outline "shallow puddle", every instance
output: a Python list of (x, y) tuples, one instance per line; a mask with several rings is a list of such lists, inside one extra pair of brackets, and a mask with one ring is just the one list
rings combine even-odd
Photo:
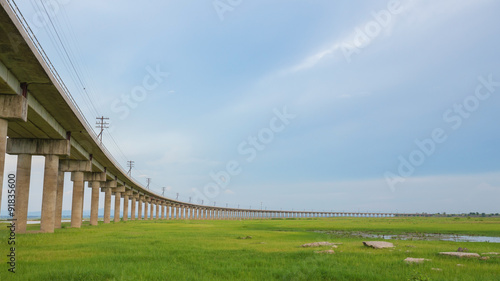
[(408, 233), (396, 235), (391, 235), (377, 234), (357, 231), (353, 232), (339, 231), (315, 231), (315, 232), (331, 234), (331, 235), (339, 237), (350, 237), (373, 238), (378, 238), (396, 240), (410, 240), (441, 241), (468, 242), (481, 242), (500, 243), (500, 237), (481, 236), (459, 235), (442, 234), (426, 233)]

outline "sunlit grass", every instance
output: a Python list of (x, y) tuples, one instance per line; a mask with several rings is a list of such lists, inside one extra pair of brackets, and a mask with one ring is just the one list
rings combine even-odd
[[(93, 227), (86, 224), (80, 229), (62, 228), (51, 234), (38, 233), (17, 235), (16, 250), (17, 261), (15, 274), (9, 273), (4, 252), (8, 253), (7, 232), (0, 224), (0, 249), (2, 253), (0, 273), (0, 280), (426, 280), (500, 280), (500, 257), (493, 256), (488, 260), (462, 259), (437, 255), (441, 251), (455, 251), (460, 245), (478, 253), (500, 252), (500, 243), (463, 243), (440, 241), (418, 241), (390, 240), (397, 246), (393, 249), (374, 250), (361, 245), (364, 239), (343, 235), (313, 232), (317, 230), (367, 231), (379, 233), (394, 234), (410, 232), (435, 233), (476, 234), (500, 237), (500, 219), (496, 218), (375, 218), (333, 218), (327, 219), (234, 221), (134, 221), (105, 224)], [(301, 248), (302, 244), (317, 241), (341, 242), (333, 255), (313, 253), (319, 249)], [(408, 265), (402, 261), (407, 257), (426, 258), (432, 261), (421, 264)], [(251, 235), (253, 239), (237, 239)], [(36, 229), (37, 225), (29, 225), (30, 229)], [(321, 247), (322, 251), (331, 247)]]

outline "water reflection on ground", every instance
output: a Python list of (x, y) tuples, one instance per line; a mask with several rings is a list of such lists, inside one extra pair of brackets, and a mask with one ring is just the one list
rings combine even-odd
[(480, 236), (460, 235), (446, 234), (424, 233), (407, 233), (395, 235), (379, 234), (364, 232), (356, 231), (352, 232), (344, 231), (314, 231), (317, 232), (330, 234), (337, 237), (349, 237), (372, 238), (378, 238), (396, 240), (415, 240), (436, 241), (438, 240), (443, 241), (466, 242), (481, 242), (500, 243), (500, 237)]

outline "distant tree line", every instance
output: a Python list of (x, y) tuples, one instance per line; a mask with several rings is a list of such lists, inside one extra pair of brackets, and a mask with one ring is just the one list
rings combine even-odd
[(491, 213), (487, 214), (483, 212), (484, 213), (474, 212), (465, 213), (455, 214), (448, 214), (445, 212), (441, 213), (437, 213), (432, 215), (434, 216), (441, 217), (499, 217), (500, 215), (499, 213)]

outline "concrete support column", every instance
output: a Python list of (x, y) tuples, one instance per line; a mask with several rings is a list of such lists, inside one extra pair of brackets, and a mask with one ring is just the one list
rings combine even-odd
[(135, 220), (136, 218), (136, 196), (134, 195), (132, 195), (131, 204), (131, 220)]
[(32, 156), (27, 154), (20, 154), (17, 158), (16, 184), (15, 195), (15, 215), (17, 227), (16, 228), (16, 233), (26, 233), (27, 217), (28, 210), (29, 194), (30, 176), (31, 170)]
[(176, 211), (176, 219), (180, 220), (181, 218), (181, 206), (179, 205)]
[(114, 216), (114, 222), (119, 222), (120, 220), (120, 216), (121, 198), (121, 192), (115, 192), (115, 199)]
[(1, 209), (2, 195), (3, 182), (4, 172), (5, 159), (6, 151), (7, 135), (8, 125), (8, 121), (0, 118), (0, 207)]
[(58, 180), (56, 194), (56, 199), (55, 220), (55, 226), (53, 226), (57, 229), (61, 228), (62, 212), (63, 199), (64, 189), (64, 172), (59, 170), (58, 175)]
[(104, 223), (110, 223), (110, 219), (111, 201), (111, 188), (109, 187), (104, 189), (105, 194), (104, 207), (104, 217), (103, 219)]
[(160, 209), (161, 215), (161, 219), (163, 220), (165, 219), (165, 215), (166, 205), (165, 203), (161, 203), (161, 211)]
[(148, 220), (149, 203), (147, 200), (146, 200), (144, 203), (144, 220)]
[(44, 176), (43, 187), (42, 203), (41, 218), (41, 227), (40, 225), (41, 232), (54, 233), (55, 211), (55, 206), (57, 186), (58, 171), (59, 161), (59, 156), (55, 155), (46, 155), (45, 158)]
[(71, 209), (71, 227), (80, 228), (82, 223), (83, 197), (84, 193), (84, 189), (83, 172), (72, 172), (71, 179), (73, 182), (72, 211)]
[(91, 208), (90, 221), (90, 225), (94, 226), (98, 225), (98, 212), (99, 198), (99, 194), (100, 182), (98, 181), (92, 181), (92, 182), (88, 184), (91, 184)]
[(168, 221), (170, 218), (170, 205), (168, 204), (166, 204), (165, 209), (165, 217)]
[(160, 212), (160, 209), (162, 206), (162, 204), (158, 202), (156, 204), (156, 220), (160, 219), (160, 213), (161, 213), (161, 219), (163, 219), (163, 213), (164, 212)]
[(128, 210), (129, 200), (129, 196), (128, 192), (125, 192), (124, 196), (123, 211), (123, 221), (128, 221)]
[(151, 201), (150, 206), (150, 218), (148, 219), (153, 220), (154, 218), (154, 213), (155, 201)]
[(139, 197), (138, 208), (138, 220), (142, 220), (143, 214), (143, 201), (144, 197), (142, 196)]

